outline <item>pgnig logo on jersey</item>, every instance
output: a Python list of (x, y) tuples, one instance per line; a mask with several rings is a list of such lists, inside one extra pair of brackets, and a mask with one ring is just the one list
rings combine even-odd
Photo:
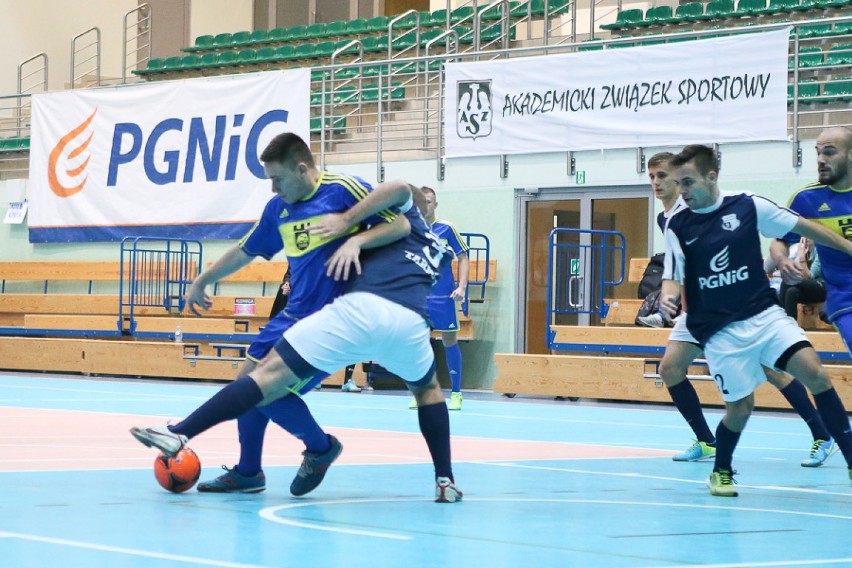
[(457, 86), (457, 133), (459, 137), (475, 139), (479, 137), (486, 137), (492, 133), (492, 97), (491, 80), (476, 80), (474, 81), (458, 81)]
[(699, 277), (699, 288), (703, 290), (706, 289), (713, 289), (733, 284), (748, 279), (748, 268), (744, 265), (736, 269), (729, 270), (730, 260), (729, 249), (727, 244), (721, 251), (712, 257), (709, 264), (711, 270), (714, 274)]

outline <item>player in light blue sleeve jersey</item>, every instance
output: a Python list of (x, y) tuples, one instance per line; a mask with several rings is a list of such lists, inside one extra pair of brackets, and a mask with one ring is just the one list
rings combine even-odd
[(714, 150), (705, 146), (695, 145), (686, 147), (670, 160), (672, 176), (678, 184), (687, 209), (670, 218), (665, 235), (666, 255), (661, 303), (670, 317), (676, 314), (678, 296), (683, 293), (689, 313), (687, 329), (703, 349), (711, 372), (725, 402), (726, 412), (716, 431), (716, 452), (713, 472), (707, 481), (711, 494), (719, 496), (735, 496), (732, 462), (733, 453), (754, 406), (753, 390), (765, 380), (762, 366), (791, 373), (807, 386), (813, 395), (826, 427), (840, 449), (849, 467), (848, 476), (852, 481), (852, 433), (846, 411), (815, 351), (798, 325), (780, 306), (764, 272), (760, 236), (779, 237), (793, 231), (845, 254), (852, 254), (852, 244), (827, 228), (802, 218), (766, 199), (748, 194), (721, 195), (718, 186), (718, 163)]
[[(449, 376), (451, 381), (451, 389), (449, 410), (461, 410), (463, 402), (461, 390), (462, 376), (462, 356), (457, 337), (459, 328), (458, 309), (456, 302), (463, 300), (466, 293), (470, 269), (468, 252), (469, 248), (451, 222), (436, 218), (437, 201), (435, 191), (428, 187), (420, 187), (425, 201), (423, 215), (432, 230), (455, 255), (458, 262), (458, 283), (456, 283), (451, 264), (447, 265), (427, 298), (427, 303), (432, 329), (440, 332), (445, 350)], [(416, 401), (412, 401), (409, 408), (416, 409)]]
[[(442, 268), (449, 260), (446, 249), (413, 205), (411, 188), (402, 182), (385, 183), (345, 214), (328, 215), (311, 230), (322, 239), (343, 236), (371, 215), (388, 207), (396, 207), (412, 229), (407, 237), (363, 253), (354, 236), (336, 251), (328, 263), (328, 273), (346, 281), (351, 268), (358, 274), (349, 284), (346, 293), (316, 313), (295, 323), (254, 370), (225, 387), (177, 425), (131, 429), (131, 433), (141, 442), (174, 456), (190, 439), (218, 423), (241, 415), (254, 407), (292, 398), (298, 387), (318, 374), (332, 372), (349, 364), (364, 360), (374, 360), (404, 380), (417, 399), (419, 425), (435, 465), (435, 502), (456, 502), (462, 500), (462, 492), (456, 487), (451, 465), (449, 415), (445, 400), (435, 375), (435, 363), (426, 311), (426, 297)], [(303, 463), (305, 473), (292, 494), (303, 494), (317, 487), (340, 452), (339, 445), (336, 452), (312, 456)]]
[[(788, 207), (803, 217), (818, 223), (847, 240), (852, 241), (852, 129), (845, 127), (835, 127), (823, 130), (816, 142), (819, 181), (797, 191), (790, 200)], [(827, 292), (825, 311), (829, 320), (838, 330), (848, 349), (852, 353), (852, 258), (832, 248), (817, 243), (817, 251)], [(791, 283), (801, 280), (802, 275), (799, 269), (788, 260), (787, 247), (797, 242), (801, 236), (793, 231), (774, 244), (771, 250), (773, 258), (779, 265), (783, 278)]]
[[(186, 299), (196, 314), (198, 305), (206, 310), (212, 303), (204, 288), (241, 268), (257, 257), (268, 259), (284, 250), (290, 269), (291, 292), (286, 308), (267, 323), (250, 346), (239, 376), (249, 374), (287, 329), (297, 321), (317, 311), (345, 291), (345, 283), (326, 276), (324, 265), (345, 240), (341, 238), (322, 238), (310, 233), (311, 225), (327, 213), (345, 211), (368, 194), (372, 187), (361, 179), (317, 170), (308, 145), (295, 134), (285, 133), (274, 138), (260, 156), (276, 194), (267, 204), (258, 222), (241, 240), (193, 282)], [(270, 419), (305, 442), (305, 456), (322, 455), (337, 448), (338, 442), (322, 430), (299, 397), (294, 396), (263, 408), (253, 408), (237, 419), (241, 449), (239, 463), (215, 479), (199, 483), (198, 490), (204, 492), (232, 492), (253, 493), (265, 490), (265, 476), (260, 465), (265, 431)], [(372, 246), (397, 238), (408, 231), (403, 223), (386, 223), (394, 217), (389, 211), (364, 220), (379, 227), (363, 234), (369, 238), (379, 236)], [(296, 389), (303, 394), (327, 375), (318, 375)], [(382, 232), (389, 232), (385, 240), (380, 239)]]

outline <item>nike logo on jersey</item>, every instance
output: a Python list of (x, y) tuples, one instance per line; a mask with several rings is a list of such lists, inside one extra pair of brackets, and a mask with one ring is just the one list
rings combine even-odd
[(820, 212), (830, 211), (831, 209), (827, 203), (823, 203), (818, 209), (817, 211)]
[(685, 242), (686, 246), (688, 246), (692, 244), (698, 240), (697, 236), (696, 238), (695, 238), (688, 240)]

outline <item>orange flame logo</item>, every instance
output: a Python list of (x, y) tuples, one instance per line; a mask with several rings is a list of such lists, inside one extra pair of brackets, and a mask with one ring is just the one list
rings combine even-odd
[[(66, 186), (58, 179), (57, 170), (60, 166), (59, 161), (73, 142), (79, 142), (79, 137), (91, 123), (97, 111), (96, 109), (85, 121), (61, 138), (49, 155), (48, 178), (50, 189), (59, 197), (65, 198), (74, 195), (83, 189), (89, 177), (85, 177), (75, 186)], [(71, 167), (64, 165), (74, 160), (85, 152), (93, 138), (94, 131), (86, 139), (79, 143), (68, 152), (62, 167), (69, 167), (65, 171), (66, 176), (71, 180), (75, 180), (84, 173), (92, 156), (87, 156), (81, 164)]]

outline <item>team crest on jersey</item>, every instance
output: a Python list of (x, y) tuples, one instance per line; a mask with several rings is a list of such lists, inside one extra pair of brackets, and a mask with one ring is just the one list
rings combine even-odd
[(486, 137), (492, 133), (492, 97), (491, 80), (475, 80), (473, 81), (458, 81), (457, 86), (457, 133), (459, 137), (475, 139), (479, 137)]
[(740, 226), (740, 222), (735, 214), (729, 214), (722, 217), (722, 229), (730, 231), (734, 231)]
[(304, 224), (301, 228), (294, 230), (294, 240), (297, 250), (304, 251), (308, 249), (310, 245), (310, 239), (309, 226)]
[(843, 220), (839, 221), (838, 225), (842, 235), (846, 239), (852, 241), (852, 218), (848, 218)]

